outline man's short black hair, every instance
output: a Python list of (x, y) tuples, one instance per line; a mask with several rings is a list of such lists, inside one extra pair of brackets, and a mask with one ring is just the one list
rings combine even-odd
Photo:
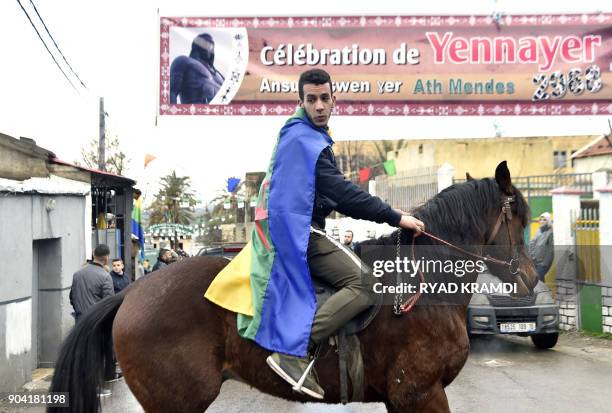
[(123, 264), (123, 260), (120, 258), (116, 258), (112, 260), (112, 263), (118, 262), (122, 262)]
[(110, 251), (109, 247), (105, 244), (99, 244), (94, 250), (94, 254), (93, 252), (94, 257), (99, 258), (105, 257), (110, 255)]
[(333, 96), (333, 91), (331, 79), (330, 75), (325, 71), (321, 69), (312, 69), (301, 73), (298, 84), (298, 91), (300, 100), (303, 101), (304, 99), (304, 90), (303, 88), (305, 84), (321, 85), (329, 82), (330, 90)]

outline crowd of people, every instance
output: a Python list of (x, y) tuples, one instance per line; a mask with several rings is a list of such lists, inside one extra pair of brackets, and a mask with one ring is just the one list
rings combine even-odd
[[(119, 258), (110, 259), (110, 248), (104, 244), (100, 244), (93, 250), (93, 258), (74, 274), (70, 295), (70, 302), (74, 309), (74, 316), (76, 321), (94, 304), (110, 295), (118, 294), (133, 281), (132, 277), (124, 272), (125, 266), (123, 259)], [(181, 259), (188, 257), (187, 253), (180, 249), (176, 252), (168, 248), (162, 248), (159, 253), (156, 264), (151, 268), (148, 258), (143, 261), (144, 274), (146, 275)]]
[[(93, 258), (74, 274), (70, 295), (70, 302), (74, 309), (74, 316), (76, 321), (94, 304), (110, 295), (118, 294), (132, 282), (133, 278), (124, 272), (125, 266), (123, 259), (119, 258), (110, 259), (110, 248), (104, 244), (100, 244), (93, 250)], [(148, 258), (143, 261), (143, 271), (145, 275), (171, 264), (189, 256), (181, 248), (176, 252), (168, 248), (162, 248), (159, 253), (156, 264), (151, 268)]]

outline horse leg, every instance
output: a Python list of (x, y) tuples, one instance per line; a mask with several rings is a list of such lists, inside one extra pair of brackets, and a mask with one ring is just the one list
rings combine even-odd
[(422, 393), (426, 395), (423, 399), (416, 401), (412, 398), (406, 397), (406, 395), (402, 393), (395, 394), (395, 397), (391, 396), (389, 400), (385, 402), (387, 409), (389, 413), (407, 413), (411, 412), (428, 413), (450, 413), (450, 409), (444, 388), (440, 383), (437, 383), (427, 391)]
[(439, 383), (432, 388), (432, 393), (423, 406), (423, 407), (418, 410), (419, 412), (428, 413), (428, 412), (435, 413), (450, 413), (450, 409), (444, 387)]

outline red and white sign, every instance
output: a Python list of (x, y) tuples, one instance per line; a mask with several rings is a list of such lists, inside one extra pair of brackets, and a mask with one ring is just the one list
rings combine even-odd
[(298, 98), (297, 81), (300, 73), (313, 67), (322, 68), (330, 73), (338, 103), (335, 114), (343, 116), (469, 116), (546, 115), (612, 115), (612, 61), (612, 14), (499, 16), (496, 20), (490, 16), (407, 16), (200, 18), (160, 18), (160, 115), (288, 115), (293, 113)]

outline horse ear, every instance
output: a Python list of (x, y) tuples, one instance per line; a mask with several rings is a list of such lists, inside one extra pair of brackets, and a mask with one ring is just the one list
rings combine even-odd
[(466, 180), (469, 181), (476, 180), (468, 173), (470, 172), (466, 172)]
[(507, 161), (503, 161), (496, 167), (495, 174), (495, 179), (501, 191), (507, 194), (512, 194), (512, 184), (511, 179), (510, 172), (507, 166)]

